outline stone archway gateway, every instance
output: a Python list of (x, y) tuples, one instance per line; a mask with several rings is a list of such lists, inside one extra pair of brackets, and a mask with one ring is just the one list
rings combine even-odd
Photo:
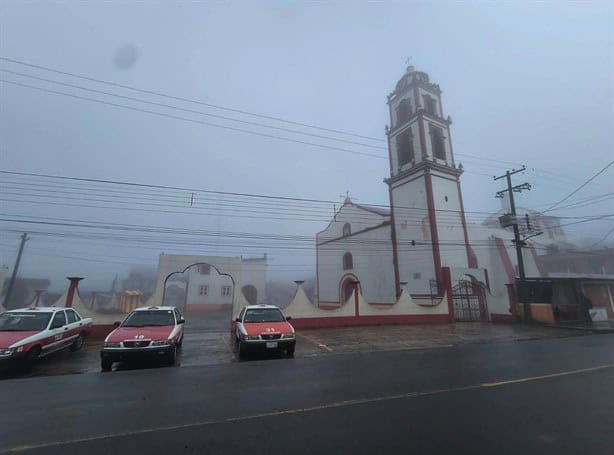
[(199, 256), (195, 255), (176, 255), (160, 254), (159, 259), (156, 286), (156, 290), (153, 297), (153, 305), (163, 305), (166, 284), (170, 276), (184, 272), (194, 265), (203, 264), (207, 265), (213, 268), (221, 275), (226, 275), (231, 277), (233, 285), (232, 288), (232, 314), (237, 314), (241, 307), (246, 303), (241, 292), (236, 292), (234, 284), (240, 283), (241, 279), (242, 261), (240, 257)]
[(248, 302), (249, 304), (254, 305), (258, 303), (258, 293), (257, 288), (253, 285), (249, 284), (242, 287), (241, 290), (243, 294), (243, 295)]

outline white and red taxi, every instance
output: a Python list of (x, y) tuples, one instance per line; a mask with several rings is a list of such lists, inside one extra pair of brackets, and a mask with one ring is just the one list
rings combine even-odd
[(11, 310), (0, 314), (0, 361), (19, 359), (34, 360), (65, 348), (69, 348), (74, 351), (78, 350), (82, 347), (84, 340), (92, 325), (92, 319), (81, 317), (78, 312), (71, 308), (49, 307), (33, 307)]
[(171, 365), (175, 363), (177, 352), (183, 341), (185, 320), (177, 309), (171, 306), (151, 306), (136, 309), (127, 315), (123, 322), (116, 322), (117, 328), (106, 337), (101, 354), (101, 367), (103, 371), (110, 371), (114, 362), (144, 358), (148, 357), (163, 358)]
[(293, 356), (295, 350), (296, 338), (294, 329), (288, 321), (291, 318), (286, 318), (278, 307), (270, 305), (260, 304), (256, 305), (249, 305), (243, 308), (243, 309), (235, 320), (235, 340), (238, 346), (240, 356), (244, 356), (250, 352), (257, 351), (284, 350), (288, 356)]

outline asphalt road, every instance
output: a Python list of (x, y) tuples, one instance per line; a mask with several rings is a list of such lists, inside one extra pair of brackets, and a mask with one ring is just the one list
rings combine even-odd
[(88, 374), (2, 381), (0, 389), (0, 453), (72, 454), (143, 453), (245, 454), (274, 453), (310, 454), (331, 453), (437, 453), (612, 454), (614, 440), (614, 334), (570, 338), (456, 346), (448, 348), (347, 354), (295, 359), (277, 359), (219, 365), (123, 371), (106, 374)]

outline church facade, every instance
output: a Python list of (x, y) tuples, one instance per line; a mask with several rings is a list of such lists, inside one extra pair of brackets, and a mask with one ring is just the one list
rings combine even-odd
[[(390, 114), (390, 126), (386, 127), (389, 155), (389, 176), (385, 180), (389, 194), (390, 207), (377, 207), (355, 204), (348, 196), (327, 227), (316, 235), (317, 261), (317, 289), (316, 306), (332, 309), (345, 305), (351, 299), (356, 285), (364, 301), (373, 306), (394, 306), (403, 292), (409, 293), (413, 302), (428, 304), (434, 296), (443, 294), (442, 284), (446, 281), (453, 283), (469, 282), (479, 301), (481, 320), (511, 317), (506, 284), (514, 282), (516, 264), (510, 232), (495, 226), (471, 225), (466, 221), (460, 178), (463, 172), (462, 165), (456, 161), (450, 132), (451, 120), (444, 112), (440, 86), (431, 82), (428, 75), (410, 66), (387, 98)], [(539, 276), (533, 250), (526, 247), (524, 254), (528, 276)], [(449, 271), (450, 276), (444, 276), (444, 269)]]

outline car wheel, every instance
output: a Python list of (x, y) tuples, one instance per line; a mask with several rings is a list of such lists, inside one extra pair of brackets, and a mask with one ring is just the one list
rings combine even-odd
[(294, 357), (295, 348), (293, 345), (293, 347), (286, 349), (286, 355), (289, 357)]
[(101, 362), (101, 368), (103, 372), (108, 372), (112, 370), (112, 366), (113, 362), (111, 360), (107, 359), (102, 359)]
[(177, 343), (177, 347), (180, 348), (182, 347), (184, 337), (183, 334)]
[(38, 360), (41, 352), (41, 347), (39, 346), (33, 346), (27, 353), (26, 357), (26, 361), (29, 365), (30, 364)]
[(83, 334), (79, 334), (78, 336), (70, 346), (70, 350), (74, 352), (79, 350), (82, 348), (84, 341), (84, 336)]
[(247, 348), (244, 342), (240, 341), (238, 343), (239, 358), (243, 358), (247, 357)]
[(167, 362), (170, 366), (174, 365), (176, 361), (177, 351), (177, 347), (175, 346), (173, 346), (169, 351), (167, 355)]

